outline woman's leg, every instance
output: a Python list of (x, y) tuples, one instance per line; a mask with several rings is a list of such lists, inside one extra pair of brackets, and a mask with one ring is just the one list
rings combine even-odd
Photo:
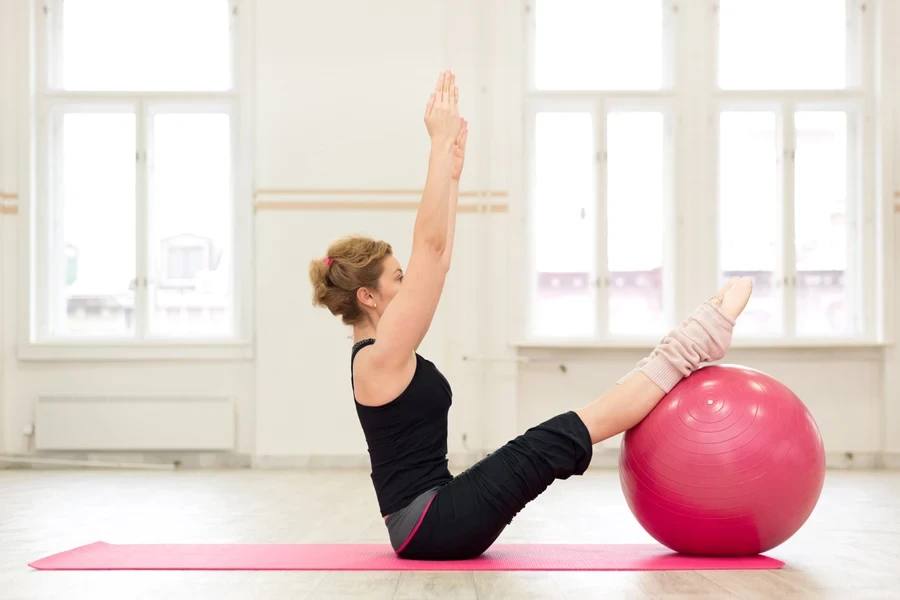
[(555, 480), (583, 474), (589, 466), (592, 456), (592, 444), (589, 433), (581, 419), (572, 411), (551, 418), (518, 436), (440, 488), (435, 495), (418, 528), (398, 556), (404, 558), (422, 560), (457, 560), (477, 557), (490, 547), (518, 512), (539, 495)]
[(731, 326), (750, 298), (751, 284), (749, 280), (733, 280), (710, 301), (702, 306), (674, 331), (630, 374), (588, 406), (580, 410), (560, 414), (526, 431), (445, 485), (437, 492), (418, 529), (400, 555), (405, 558), (428, 560), (464, 559), (478, 556), (492, 544), (517, 513), (556, 480), (583, 474), (591, 461), (593, 444), (632, 427), (643, 419), (681, 377), (698, 368), (700, 363), (721, 358), (730, 343)]
[(697, 369), (701, 363), (722, 358), (730, 345), (731, 327), (748, 302), (752, 289), (752, 279), (735, 277), (717, 295), (696, 310), (682, 325), (663, 340), (658, 347), (629, 374), (589, 405), (576, 412), (585, 424), (595, 444), (630, 429), (642, 420), (682, 377)]

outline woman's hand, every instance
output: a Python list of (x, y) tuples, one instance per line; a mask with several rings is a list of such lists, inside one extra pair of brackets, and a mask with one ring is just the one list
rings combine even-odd
[(460, 179), (464, 164), (466, 144), (468, 131), (467, 128), (467, 122), (464, 118), (460, 118), (460, 128), (454, 145), (453, 154), (453, 160), (451, 172), (451, 179), (458, 181)]
[(458, 89), (455, 84), (455, 75), (448, 71), (444, 71), (439, 76), (434, 92), (429, 99), (425, 114), (425, 124), (433, 145), (438, 144), (451, 148), (455, 144), (459, 134), (461, 123), (458, 107)]

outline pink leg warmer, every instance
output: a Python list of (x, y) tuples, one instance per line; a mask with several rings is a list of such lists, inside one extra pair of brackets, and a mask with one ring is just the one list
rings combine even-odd
[(735, 321), (724, 314), (718, 306), (709, 301), (701, 305), (677, 328), (664, 338), (651, 354), (638, 363), (635, 370), (642, 372), (659, 387), (667, 393), (683, 378), (699, 368), (701, 363), (719, 360), (724, 356), (730, 346)]

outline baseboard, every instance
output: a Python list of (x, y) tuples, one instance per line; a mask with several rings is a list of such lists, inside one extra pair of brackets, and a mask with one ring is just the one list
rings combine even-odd
[(885, 467), (884, 459), (885, 455), (880, 452), (826, 452), (826, 468), (843, 470), (862, 469), (876, 469)]
[[(252, 468), (261, 469), (371, 469), (370, 460), (368, 454), (355, 454), (351, 455), (289, 455), (279, 456), (257, 455), (252, 457)], [(449, 453), (448, 458), (450, 467), (456, 469), (469, 467), (480, 459), (483, 455), (476, 453)]]
[[(826, 461), (826, 468), (831, 469), (863, 470), (884, 468), (891, 469), (900, 469), (900, 453), (862, 452), (828, 452), (825, 457)], [(590, 470), (605, 470), (618, 468), (619, 450), (615, 448), (595, 448)]]
[(617, 469), (619, 464), (619, 449), (606, 447), (596, 446), (594, 449), (593, 455), (589, 470), (604, 470)]
[[(220, 452), (44, 452), (24, 455), (11, 455), (17, 462), (4, 462), (0, 459), (0, 469), (76, 469), (91, 468), (91, 463), (95, 463), (101, 468), (108, 468), (104, 465), (120, 464), (125, 468), (129, 465), (171, 465), (177, 468), (192, 469), (220, 469), (249, 468), (251, 464), (251, 456), (243, 454)], [(79, 465), (68, 465), (66, 461), (84, 463)], [(32, 463), (26, 462), (29, 459), (40, 459)], [(53, 459), (59, 459), (61, 463), (53, 464)]]
[(900, 469), (900, 452), (885, 452), (882, 456), (882, 466), (887, 469), (895, 470)]
[[(54, 452), (42, 452), (25, 455), (13, 455), (17, 462), (0, 462), (0, 469), (41, 469), (90, 468), (89, 464), (70, 466), (50, 463), (54, 459), (102, 464), (169, 465), (185, 469), (360, 469), (365, 470), (370, 468), (369, 458), (367, 454), (345, 455), (315, 455), (253, 456), (245, 454), (210, 452), (146, 452), (142, 453)], [(826, 452), (826, 467), (835, 470), (900, 469), (900, 452)], [(589, 470), (609, 470), (618, 468), (619, 452), (617, 448), (596, 447)], [(452, 469), (457, 472), (472, 465), (488, 454), (471, 452), (467, 453), (451, 453), (448, 458)], [(19, 462), (30, 458), (41, 459), (41, 463)]]
[(367, 455), (298, 455), (264, 456), (256, 455), (252, 457), (251, 466), (255, 469), (271, 469), (275, 470), (284, 469), (364, 469), (369, 466), (369, 459)]

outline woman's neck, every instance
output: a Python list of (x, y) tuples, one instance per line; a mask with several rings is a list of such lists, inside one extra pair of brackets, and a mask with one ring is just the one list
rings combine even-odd
[(370, 324), (354, 326), (353, 335), (354, 343), (367, 339), (374, 338), (376, 337), (376, 328)]

